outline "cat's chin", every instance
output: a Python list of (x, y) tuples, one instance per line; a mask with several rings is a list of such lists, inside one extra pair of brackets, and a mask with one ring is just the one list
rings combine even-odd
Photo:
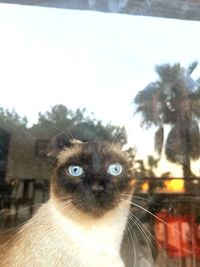
[(73, 220), (90, 219), (95, 219), (93, 220), (99, 219), (105, 217), (109, 212), (117, 210), (121, 206), (123, 201), (131, 201), (131, 197), (133, 193), (133, 186), (129, 184), (129, 185), (126, 189), (120, 193), (116, 194), (112, 193), (103, 194), (100, 196), (95, 196), (89, 192), (81, 197), (77, 194), (69, 194), (63, 193), (61, 189), (60, 190), (56, 190), (52, 188), (51, 193), (51, 199), (54, 205), (64, 216)]
[(98, 219), (105, 216), (111, 209), (97, 208), (79, 208), (78, 211), (86, 216), (91, 218)]
[(130, 189), (130, 190), (123, 194), (121, 195), (123, 196), (122, 199), (124, 200), (121, 200), (120, 196), (113, 198), (113, 199), (110, 203), (106, 202), (105, 202), (101, 205), (97, 204), (89, 205), (85, 204), (85, 206), (82, 202), (82, 205), (76, 205), (75, 203), (74, 207), (76, 207), (78, 213), (78, 211), (87, 216), (91, 218), (97, 219), (101, 218), (105, 216), (109, 213), (111, 212), (115, 212), (120, 209), (119, 207), (125, 206), (129, 205), (132, 197), (133, 189)]
[(69, 218), (72, 220), (78, 221), (81, 220), (85, 220), (90, 219), (88, 220), (95, 219), (93, 220), (102, 218), (111, 211), (116, 208), (117, 208), (118, 205), (116, 204), (109, 208), (105, 207), (94, 206), (78, 205), (72, 201), (70, 205), (64, 205), (60, 202), (57, 201), (59, 200), (54, 199), (52, 202), (53, 204), (59, 211), (63, 215), (67, 218)]
[[(125, 206), (129, 205), (128, 202), (121, 201), (120, 198), (116, 199), (112, 204), (103, 206), (102, 207), (98, 205), (88, 205), (81, 203), (81, 205), (73, 201), (73, 198), (67, 200), (71, 203), (69, 204), (63, 205), (62, 201), (58, 201), (58, 198), (52, 195), (51, 200), (52, 203), (63, 216), (69, 219), (78, 223), (86, 223), (86, 225), (96, 221), (98, 221), (111, 216), (121, 209), (123, 210), (123, 206), (125, 205)], [(132, 195), (128, 194), (122, 198), (130, 201)]]

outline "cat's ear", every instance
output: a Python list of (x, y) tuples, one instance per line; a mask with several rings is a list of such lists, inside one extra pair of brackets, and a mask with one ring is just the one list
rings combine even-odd
[(64, 148), (74, 146), (75, 144), (82, 143), (82, 141), (76, 139), (72, 139), (68, 138), (65, 134), (60, 134), (53, 137), (48, 148), (47, 157), (56, 157), (60, 151)]

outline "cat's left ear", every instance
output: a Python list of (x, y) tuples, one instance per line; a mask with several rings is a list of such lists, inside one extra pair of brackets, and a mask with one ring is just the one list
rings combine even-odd
[(56, 157), (63, 148), (74, 146), (75, 144), (79, 144), (83, 142), (81, 141), (76, 139), (72, 139), (68, 138), (65, 134), (60, 134), (53, 137), (48, 148), (47, 155), (47, 157)]

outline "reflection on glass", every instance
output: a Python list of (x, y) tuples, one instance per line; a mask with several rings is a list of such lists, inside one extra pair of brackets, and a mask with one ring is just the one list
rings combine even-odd
[[(1, 37), (0, 50), (1, 95), (0, 100), (0, 227), (6, 228), (18, 225), (31, 216), (40, 204), (46, 202), (49, 197), (49, 185), (58, 147), (52, 147), (52, 140), (63, 135), (70, 139), (74, 138), (86, 141), (99, 139), (121, 144), (128, 155), (131, 169), (132, 186), (135, 190), (129, 222), (125, 235), (123, 249), (126, 266), (133, 266), (133, 255), (137, 258), (135, 267), (158, 266), (181, 266), (199, 266), (199, 246), (199, 167), (200, 145), (199, 120), (200, 114), (200, 92), (199, 51), (200, 39), (198, 33), (200, 29), (200, 22), (192, 22), (144, 17), (53, 9), (0, 4), (0, 33)], [(139, 258), (132, 254), (135, 248)], [(134, 229), (136, 237), (132, 235)]]

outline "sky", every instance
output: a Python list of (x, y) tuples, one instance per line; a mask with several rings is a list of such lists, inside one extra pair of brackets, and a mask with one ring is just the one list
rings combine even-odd
[[(22, 116), (27, 116), (30, 125), (37, 122), (38, 112), (44, 112), (57, 104), (63, 104), (72, 109), (85, 108), (90, 112), (94, 112), (97, 119), (126, 127), (128, 135), (129, 144), (137, 147), (139, 156), (144, 157), (153, 153), (153, 130), (146, 131), (141, 126), (139, 117), (133, 115), (135, 108), (132, 103), (133, 99), (139, 90), (141, 90), (149, 83), (156, 80), (155, 65), (179, 62), (186, 67), (195, 60), (200, 61), (200, 22), (137, 16), (96, 12), (24, 6), (5, 4), (0, 4), (0, 34), (1, 38), (0, 47), (0, 87), (1, 93), (0, 104), (3, 108), (14, 109)], [(200, 77), (200, 67), (194, 74), (194, 78)]]

